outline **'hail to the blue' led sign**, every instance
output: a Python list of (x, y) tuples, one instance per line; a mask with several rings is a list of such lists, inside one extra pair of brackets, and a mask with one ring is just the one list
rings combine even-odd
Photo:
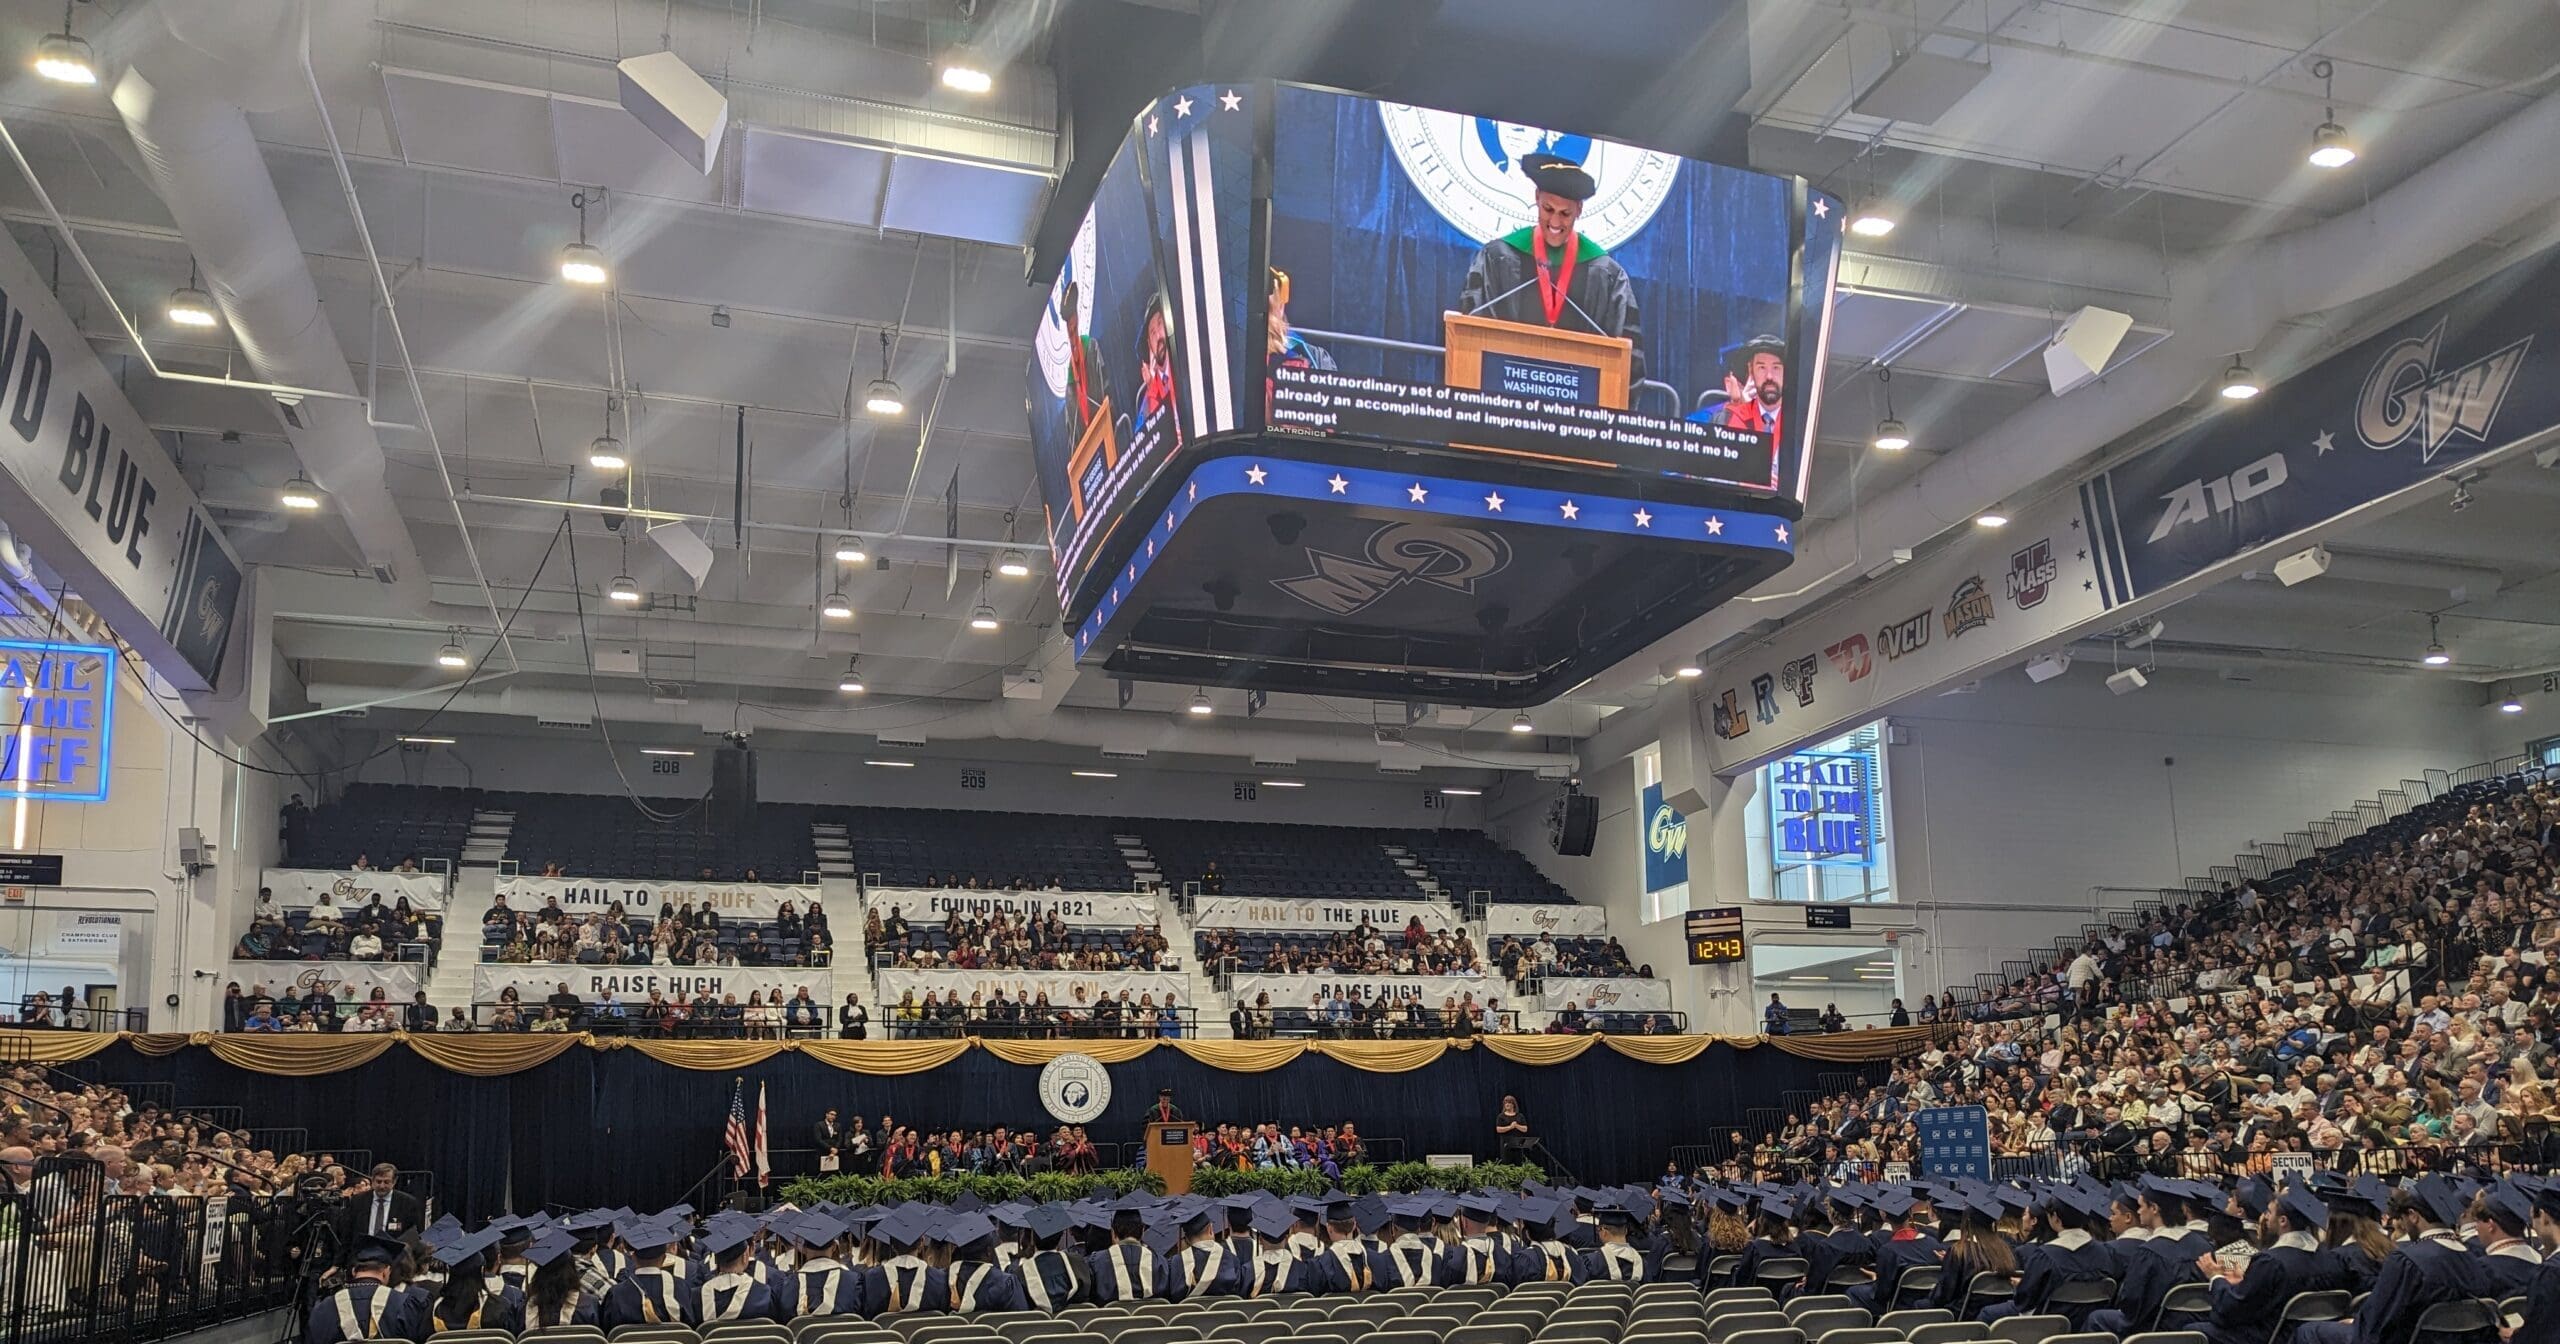
[(104, 646), (0, 640), (0, 799), (19, 797), (66, 802), (98, 802), (108, 797), (116, 651)]
[(1872, 861), (1869, 821), (1871, 814), (1870, 760), (1861, 754), (1802, 752), (1781, 759), (1769, 766), (1773, 851), (1779, 864), (1867, 867)]

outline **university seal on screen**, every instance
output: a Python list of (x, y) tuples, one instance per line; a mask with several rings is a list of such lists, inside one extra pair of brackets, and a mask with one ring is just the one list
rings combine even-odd
[(1581, 225), (1594, 244), (1613, 250), (1642, 228), (1669, 196), (1681, 164), (1678, 156), (1521, 124), (1384, 102), (1379, 109), (1386, 136), (1402, 169), (1428, 204), (1459, 231), (1480, 244), (1535, 223), (1534, 193), (1520, 163), (1526, 155), (1550, 154), (1580, 165), (1595, 180), (1597, 191), (1586, 204)]

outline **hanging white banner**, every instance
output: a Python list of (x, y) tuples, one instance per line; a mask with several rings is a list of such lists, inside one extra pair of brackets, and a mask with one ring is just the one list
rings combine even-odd
[(339, 1002), (342, 1012), (371, 997), (373, 991), (380, 988), (388, 1001), (405, 1006), (425, 985), (428, 967), (418, 962), (233, 962), (229, 977), (240, 981), (249, 997), (290, 993), (301, 998), (323, 989)]
[(1419, 999), (1425, 1007), (1437, 1010), (1447, 998), (1462, 1000), (1471, 994), (1480, 1007), (1491, 997), (1500, 997), (1509, 986), (1493, 977), (1445, 976), (1378, 977), (1246, 974), (1234, 977), (1232, 995), (1239, 1005), (1252, 1006), (1260, 995), (1268, 994), (1272, 1009), (1306, 1008), (1319, 993), (1328, 1004), (1337, 992), (1358, 1003), (1383, 998), (1394, 1004)]
[[(1132, 1002), (1149, 995), (1159, 1007), (1169, 1000), (1188, 1006), (1189, 977), (1186, 973), (1134, 971), (1112, 972), (1014, 972), (995, 970), (890, 970), (878, 972), (878, 997), (880, 1006), (893, 1006), (911, 992), (920, 1000), (929, 992), (947, 998), (956, 992), (965, 1005), (974, 994), (989, 1000), (999, 994), (1009, 997), (1022, 993), (1035, 1000), (1044, 993), (1054, 1009), (1075, 1009), (1089, 1006), (1105, 996), (1117, 998), (1125, 989)], [(874, 1022), (886, 1015), (875, 1006)]]
[(1571, 1004), (1589, 1013), (1669, 1012), (1672, 1004), (1669, 983), (1660, 979), (1547, 977), (1541, 980), (1539, 991), (1526, 1006), (1549, 1012), (1559, 1012)]
[(865, 895), (866, 909), (887, 919), (894, 910), (912, 927), (939, 926), (955, 911), (964, 918), (984, 918), (998, 914), (1042, 918), (1055, 911), (1066, 925), (1078, 927), (1131, 928), (1159, 923), (1162, 914), (1155, 896), (1126, 893), (1086, 893), (928, 889), (873, 888)]
[(359, 872), (269, 868), (262, 871), (261, 884), (284, 909), (310, 908), (324, 892), (343, 913), (372, 904), (377, 895), (386, 907), (394, 905), (405, 895), (414, 911), (440, 911), (445, 904), (446, 879), (440, 874), (426, 872), (406, 873), (380, 871)]
[(1436, 932), (1458, 928), (1454, 909), (1443, 903), (1385, 901), (1365, 904), (1315, 899), (1285, 899), (1220, 896), (1199, 898), (1192, 920), (1195, 929), (1247, 929), (1325, 931), (1351, 931), (1365, 923), (1391, 937), (1418, 918), (1427, 931)]
[(618, 904), (629, 915), (654, 918), (665, 905), (715, 910), (723, 916), (758, 921), (772, 921), (786, 901), (801, 913), (818, 906), (821, 889), (816, 885), (683, 881), (665, 882), (631, 879), (516, 876), (500, 878), (497, 890), (513, 911), (540, 911), (553, 901), (570, 914), (600, 912)]
[(1494, 904), (1486, 911), (1488, 939), (1497, 939), (1509, 935), (1531, 940), (1540, 934), (1551, 934), (1558, 937), (1607, 937), (1607, 922), (1605, 910), (1597, 906), (1575, 904)]
[(705, 990), (717, 999), (734, 994), (742, 1005), (751, 993), (791, 996), (805, 986), (816, 1001), (831, 1006), (840, 1002), (834, 992), (834, 971), (824, 968), (768, 967), (595, 966), (571, 964), (485, 964), (473, 968), (474, 1003), (493, 1003), (505, 989), (513, 988), (524, 1003), (537, 1005), (566, 984), (570, 993), (592, 1003), (609, 991), (625, 1005), (645, 1002), (653, 989), (670, 1000), (690, 1000)]

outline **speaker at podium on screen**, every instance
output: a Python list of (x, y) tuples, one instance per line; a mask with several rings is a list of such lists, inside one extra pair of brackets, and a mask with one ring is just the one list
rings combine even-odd
[(1536, 218), (1527, 226), (1486, 240), (1470, 262), (1457, 307), (1444, 314), (1444, 375), (1447, 386), (1623, 410), (1628, 408), (1630, 385), (1643, 377), (1633, 286), (1623, 267), (1580, 228), (1583, 205), (1597, 192), (1597, 182), (1581, 163), (1553, 153), (1531, 153), (1517, 161), (1533, 190)]

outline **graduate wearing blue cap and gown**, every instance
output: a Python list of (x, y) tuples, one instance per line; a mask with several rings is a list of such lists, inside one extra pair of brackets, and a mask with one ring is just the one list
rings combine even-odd
[(1377, 1259), (1384, 1249), (1367, 1234), (1389, 1220), (1383, 1203), (1373, 1196), (1357, 1201), (1341, 1201), (1329, 1206), (1326, 1215), (1327, 1242), (1311, 1262), (1311, 1291), (1323, 1294), (1359, 1295), (1381, 1286)]
[(1387, 1289), (1442, 1286), (1442, 1248), (1425, 1234), (1431, 1214), (1432, 1196), (1416, 1195), (1390, 1201), (1389, 1210), (1394, 1219), (1395, 1236), (1386, 1243), (1378, 1263), (1378, 1283)]
[(392, 1339), (424, 1340), (423, 1318), (409, 1294), (387, 1283), (389, 1272), (406, 1248), (397, 1240), (367, 1235), (351, 1250), (348, 1286), (312, 1301), (303, 1336), (304, 1344), (342, 1344), (346, 1341)]
[(950, 1217), (938, 1230), (935, 1238), (950, 1247), (952, 1257), (943, 1271), (948, 1310), (964, 1316), (984, 1312), (1009, 1312), (1027, 1309), (1020, 1278), (995, 1263), (994, 1248), (997, 1228), (984, 1214), (972, 1211)]
[[(2150, 1175), (2140, 1183), (2140, 1201), (2150, 1235), (2116, 1256), (2121, 1271), (2115, 1306), (2090, 1313), (2086, 1329), (2123, 1335), (2153, 1329), (2163, 1301), (2171, 1287), (2203, 1279), (2196, 1262), (2216, 1247), (2203, 1221), (2189, 1218), (2195, 1202), (2219, 1203), (2221, 1192), (2196, 1182)], [(2180, 1317), (2159, 1319), (2158, 1330), (2186, 1329)]]
[(1643, 1251), (1630, 1242), (1637, 1225), (1633, 1213), (1621, 1203), (1610, 1201), (1598, 1205), (1597, 1245), (1582, 1254), (1585, 1280), (1641, 1284), (1652, 1281), (1654, 1270)]
[(1459, 1197), (1456, 1202), (1461, 1235), (1447, 1244), (1443, 1256), (1442, 1282), (1453, 1285), (1477, 1285), (1511, 1282), (1515, 1241), (1501, 1231), (1501, 1199), (1488, 1193), (1479, 1192)]
[(2071, 1320), (2074, 1331), (2080, 1329), (2096, 1304), (2050, 1303), (2053, 1293), (2065, 1283), (2111, 1280), (2113, 1263), (2095, 1233), (2105, 1226), (2109, 1196), (2104, 1192), (2065, 1185), (2043, 1192), (2038, 1205), (2039, 1219), (2050, 1234), (2046, 1239), (2016, 1246), (2021, 1275), (2011, 1300), (1988, 1305), (1976, 1318), (1987, 1323), (2018, 1314), (2060, 1314)]
[(1751, 1286), (1759, 1282), (1757, 1276), (1760, 1265), (1769, 1260), (1802, 1257), (1801, 1236), (1795, 1224), (1798, 1212), (1792, 1200), (1784, 1195), (1772, 1194), (1762, 1198), (1759, 1215), (1754, 1221), (1752, 1238), (1743, 1248), (1725, 1283), (1717, 1286)]
[[(1888, 1225), (1873, 1240), (1875, 1251), (1872, 1268), (1876, 1277), (1872, 1283), (1852, 1286), (1845, 1291), (1853, 1303), (1878, 1315), (1893, 1308), (1886, 1295), (1895, 1291), (1901, 1278), (1909, 1269), (1938, 1266), (1946, 1248), (1934, 1231), (1916, 1222), (1913, 1215), (1918, 1202), (1910, 1191), (1889, 1187), (1871, 1201)], [(1701, 1272), (1709, 1257), (1700, 1256)]]
[(1809, 1208), (1808, 1221), (1818, 1216), (1829, 1226), (1800, 1236), (1797, 1242), (1808, 1265), (1804, 1291), (1810, 1294), (1830, 1293), (1834, 1277), (1846, 1271), (1871, 1270), (1876, 1258), (1875, 1245), (1854, 1226), (1853, 1196), (1845, 1189), (1830, 1196), (1828, 1212), (1819, 1200)]
[(800, 1238), (808, 1252), (775, 1289), (776, 1299), (788, 1318), (800, 1316), (851, 1316), (864, 1314), (861, 1268), (847, 1264), (835, 1253), (837, 1244), (852, 1232), (849, 1224), (825, 1212), (808, 1212), (792, 1223), (788, 1234)]
[(1588, 1268), (1579, 1251), (1567, 1241), (1564, 1234), (1575, 1220), (1569, 1203), (1554, 1207), (1545, 1220), (1529, 1217), (1543, 1235), (1524, 1250), (1521, 1257), (1528, 1272), (1522, 1275), (1522, 1282), (1549, 1282), (1579, 1284), (1588, 1280)]
[[(2546, 1258), (2524, 1291), (2525, 1302), (2521, 1322), (2514, 1330), (2507, 1344), (2560, 1344), (2560, 1258)], [(2534, 1211), (2532, 1228), (2548, 1242), (2560, 1245), (2560, 1181), (2545, 1181), (2531, 1186), (2530, 1197)]]
[(875, 1316), (939, 1309), (939, 1304), (948, 1298), (942, 1271), (932, 1266), (916, 1252), (928, 1237), (929, 1211), (920, 1206), (911, 1205), (890, 1215), (874, 1228), (873, 1236), (889, 1254), (864, 1272), (864, 1298)]
[[(2463, 1214), (2463, 1199), (2441, 1176), (2428, 1175), (2392, 1195), (2386, 1215), (2393, 1230), (2406, 1237), (2384, 1258), (2370, 1294), (2350, 1321), (2307, 1323), (2296, 1328), (2295, 1344), (2402, 1344), (2413, 1337), (2415, 1324), (2427, 1308), (2441, 1303), (2489, 1296), (2490, 1284), (2479, 1257), (2466, 1248), (2453, 1230)], [(2454, 1336), (2437, 1337), (2431, 1344), (2494, 1344), (2494, 1331), (2482, 1331), (2473, 1341)]]
[(527, 1332), (571, 1326), (595, 1326), (598, 1320), (599, 1296), (585, 1289), (583, 1275), (575, 1256), (576, 1238), (570, 1231), (555, 1227), (538, 1236), (526, 1247), (525, 1258), (532, 1271), (525, 1290), (523, 1327)]
[(1126, 1200), (1115, 1210), (1112, 1225), (1113, 1243), (1088, 1257), (1094, 1280), (1094, 1301), (1103, 1304), (1166, 1297), (1167, 1268), (1155, 1250), (1144, 1239), (1146, 1228), (1137, 1202)]
[(669, 1264), (666, 1252), (676, 1239), (674, 1231), (658, 1221), (636, 1219), (622, 1224), (622, 1238), (635, 1260), (606, 1295), (599, 1309), (599, 1324), (608, 1331), (630, 1324), (687, 1324), (688, 1281), (679, 1264)]
[(2494, 1290), (2490, 1295), (2500, 1299), (2525, 1294), (2541, 1268), (2543, 1258), (2524, 1237), (2533, 1217), (2531, 1199), (2513, 1184), (2503, 1183), (2485, 1189), (2480, 1196), (2478, 1228), (2482, 1267)]
[(1242, 1266), (1226, 1240), (1214, 1234), (1212, 1214), (1205, 1207), (1182, 1217), (1174, 1247), (1166, 1258), (1166, 1296), (1178, 1301), (1240, 1294), (1242, 1287)]
[(786, 1319), (771, 1289), (751, 1272), (749, 1244), (754, 1234), (753, 1219), (745, 1219), (708, 1232), (702, 1249), (715, 1270), (691, 1295), (692, 1318), (696, 1326), (727, 1321), (766, 1320), (778, 1322)]
[(523, 1300), (521, 1293), (488, 1271), (488, 1257), (502, 1233), (494, 1227), (450, 1240), (436, 1255), (449, 1269), (449, 1280), (425, 1306), (421, 1323), (430, 1333), (449, 1330), (484, 1329), (514, 1332), (522, 1330)]
[(2318, 1234), (2327, 1227), (2327, 1206), (2307, 1187), (2297, 1186), (2279, 1195), (2265, 1222), (2274, 1235), (2268, 1244), (2251, 1255), (2244, 1270), (2223, 1269), (2211, 1279), (2212, 1311), (2196, 1326), (2212, 1344), (2264, 1344), (2272, 1335), (2286, 1305), (2296, 1293), (2334, 1289), (2342, 1286), (2318, 1252)]
[(1051, 1312), (1091, 1300), (1093, 1283), (1091, 1265), (1081, 1253), (1063, 1247), (1060, 1240), (1074, 1220), (1068, 1210), (1051, 1204), (1031, 1209), (1024, 1217), (1038, 1249), (1018, 1260), (1014, 1268), (1019, 1277), (1029, 1309)]
[(1288, 1242), (1296, 1221), (1290, 1209), (1273, 1203), (1256, 1209), (1250, 1221), (1255, 1241), (1251, 1257), (1243, 1267), (1243, 1292), (1246, 1297), (1267, 1298), (1281, 1294), (1308, 1292), (1314, 1267), (1311, 1260), (1296, 1253)]

